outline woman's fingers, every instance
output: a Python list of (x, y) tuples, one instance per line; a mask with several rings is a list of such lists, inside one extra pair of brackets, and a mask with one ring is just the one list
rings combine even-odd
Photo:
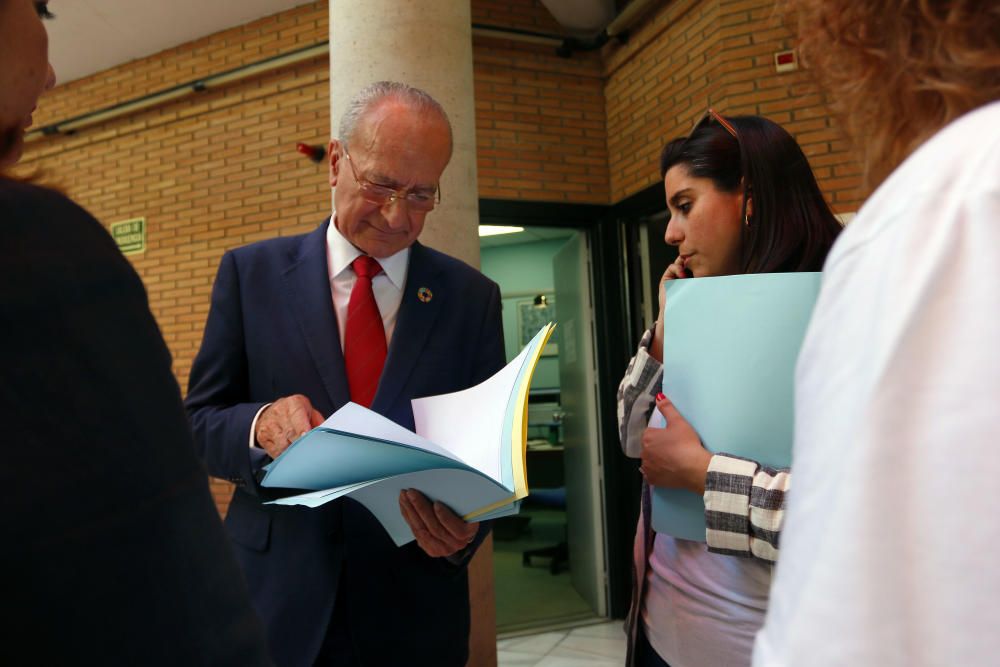
[(684, 278), (687, 276), (683, 259), (679, 256), (675, 261), (670, 264), (665, 271), (663, 277), (664, 280), (669, 280), (673, 279)]

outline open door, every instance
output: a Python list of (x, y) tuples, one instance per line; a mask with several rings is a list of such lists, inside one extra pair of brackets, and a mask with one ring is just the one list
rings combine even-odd
[(597, 381), (590, 268), (586, 233), (577, 233), (553, 257), (554, 284), (557, 301), (556, 317), (558, 322), (559, 370), (563, 429), (568, 543), (573, 586), (599, 616), (607, 616), (607, 591), (605, 537), (597, 404)]

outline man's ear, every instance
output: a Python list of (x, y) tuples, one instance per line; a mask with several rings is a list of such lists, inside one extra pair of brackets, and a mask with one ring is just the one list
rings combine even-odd
[(748, 193), (746, 200), (746, 214), (749, 218), (753, 218), (753, 199), (752, 194)]
[(329, 184), (331, 188), (336, 186), (341, 165), (340, 163), (341, 157), (341, 145), (338, 139), (331, 139), (327, 148), (327, 152), (329, 163)]

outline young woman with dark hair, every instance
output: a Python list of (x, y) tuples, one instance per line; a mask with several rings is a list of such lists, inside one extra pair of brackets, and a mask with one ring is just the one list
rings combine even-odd
[[(744, 213), (744, 224), (740, 229), (740, 261), (738, 273), (758, 273), (819, 270), (828, 250), (842, 227), (827, 205), (802, 150), (783, 127), (765, 118), (756, 116), (742, 116), (724, 119), (736, 135), (717, 122), (705, 123), (674, 151), (661, 154), (661, 179), (675, 165), (685, 165), (690, 176), (711, 180), (719, 192), (745, 196), (748, 209)], [(753, 225), (754, 220), (766, 222)]]
[[(772, 563), (777, 557), (783, 496), (791, 478), (787, 470), (766, 469), (755, 462), (705, 451), (696, 432), (659, 391), (662, 379), (664, 281), (674, 279), (765, 272), (819, 271), (841, 227), (827, 205), (805, 157), (795, 140), (777, 124), (757, 116), (725, 118), (710, 110), (688, 137), (668, 142), (661, 155), (661, 170), (670, 217), (664, 240), (678, 247), (679, 257), (664, 271), (659, 298), (661, 316), (644, 336), (619, 388), (619, 424), (623, 448), (628, 456), (643, 459), (643, 509), (635, 539), (636, 578), (630, 615), (629, 665), (681, 667), (747, 665), (750, 661), (754, 635), (762, 623), (767, 605)], [(649, 486), (684, 488), (705, 497), (707, 544), (653, 533), (649, 521)], [(668, 416), (666, 428), (646, 428), (654, 408)], [(729, 501), (736, 497), (745, 499), (735, 507)]]

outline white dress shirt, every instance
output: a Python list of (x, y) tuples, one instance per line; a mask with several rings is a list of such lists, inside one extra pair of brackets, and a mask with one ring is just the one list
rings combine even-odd
[[(352, 244), (340, 233), (335, 224), (336, 212), (331, 217), (327, 235), (327, 264), (334, 309), (338, 326), (340, 346), (343, 352), (348, 307), (351, 293), (357, 278), (351, 264), (356, 258), (364, 253)], [(411, 248), (407, 247), (386, 258), (376, 258), (383, 270), (371, 280), (374, 296), (382, 318), (388, 347), (394, 330), (403, 295)], [(249, 447), (257, 446), (255, 435), (257, 422), (261, 414), (272, 403), (266, 403), (256, 414), (251, 424), (249, 439)]]
[[(356, 275), (350, 263), (364, 253), (352, 244), (339, 232), (334, 223), (335, 213), (329, 225), (327, 235), (327, 250), (328, 268), (334, 307), (338, 326), (341, 348), (343, 352), (344, 339), (350, 294), (356, 281)], [(381, 315), (388, 345), (391, 340), (403, 294), (410, 252), (409, 246), (386, 258), (376, 258), (383, 270), (372, 281), (374, 296)]]

